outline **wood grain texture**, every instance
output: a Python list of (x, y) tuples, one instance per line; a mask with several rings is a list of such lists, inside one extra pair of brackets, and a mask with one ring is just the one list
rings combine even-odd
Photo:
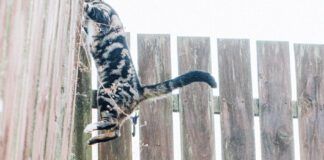
[[(2, 91), (2, 96), (4, 104), (4, 114), (1, 123), (0, 135), (1, 145), (0, 149), (1, 159), (7, 160), (36, 159), (66, 159), (75, 157), (72, 149), (74, 145), (72, 140), (73, 130), (75, 95), (77, 76), (77, 55), (79, 51), (80, 42), (78, 37), (80, 28), (79, 22), (82, 4), (78, 1), (59, 0), (55, 1), (41, 0), (5, 0), (0, 2), (6, 4), (6, 9), (0, 12), (0, 17), (7, 17), (0, 20), (5, 22), (5, 29), (1, 31), (1, 52), (4, 51), (1, 55), (5, 55), (6, 65), (3, 74), (3, 86), (0, 87)], [(81, 142), (75, 145), (80, 145)]]
[[(132, 124), (130, 120), (125, 122), (121, 129), (121, 135), (119, 138), (109, 142), (104, 143), (100, 143), (98, 146), (98, 156), (99, 160), (132, 160), (132, 145), (131, 126)], [(126, 35), (126, 39), (129, 47), (131, 47), (130, 44), (130, 35), (128, 32)]]
[[(180, 99), (180, 120), (182, 139), (181, 138), (182, 148), (182, 160), (214, 160), (215, 158), (214, 122), (213, 116), (212, 95), (211, 88), (207, 84), (199, 83), (195, 83), (180, 89), (179, 97)], [(199, 37), (191, 38), (193, 37), (178, 37), (178, 50), (179, 72), (180, 75), (192, 70), (202, 70), (210, 72), (211, 70), (210, 47), (210, 42), (209, 38)]]
[(221, 114), (221, 126), (223, 159), (228, 160), (251, 160), (255, 159), (255, 154), (253, 121), (252, 88), (251, 74), (249, 41), (247, 40), (218, 39), (218, 51), (220, 86)]
[(100, 144), (99, 145), (98, 152), (99, 152), (98, 156), (99, 160), (132, 160), (132, 146), (131, 127), (131, 121), (126, 121), (128, 122), (125, 122), (121, 129), (121, 137), (112, 141)]
[(296, 44), (294, 47), (295, 53), (296, 65), (297, 87), (298, 104), (300, 112), (299, 115), (299, 130), (300, 144), (301, 158), (299, 159), (306, 160), (320, 160), (324, 159), (324, 92), (324, 45), (316, 45)]
[[(4, 78), (4, 73), (6, 69), (7, 63), (7, 45), (8, 41), (9, 27), (7, 27), (9, 23), (8, 20), (10, 16), (11, 15), (5, 13), (9, 13), (10, 6), (5, 0), (1, 0), (3, 1), (0, 1), (0, 43), (0, 128), (2, 128), (3, 114), (3, 97), (4, 93), (3, 88), (4, 88), (3, 84)], [(1, 146), (4, 144), (0, 143), (0, 148), (4, 146)]]
[(260, 122), (261, 132), (262, 159), (267, 160), (294, 160), (293, 125), (292, 118), (291, 90), (289, 52), (289, 42), (272, 42), (258, 41), (257, 44), (258, 71), (259, 89)]
[[(167, 96), (162, 98), (151, 100), (144, 102), (140, 105), (140, 128), (140, 154), (141, 160), (151, 160), (155, 159), (164, 160), (173, 160), (173, 144), (172, 111), (172, 100), (170, 96)], [(170, 46), (170, 35), (138, 35), (138, 54), (139, 76), (143, 85), (153, 84), (167, 80), (171, 78), (171, 69)]]
[(73, 158), (79, 160), (91, 160), (92, 158), (91, 147), (88, 146), (87, 141), (91, 138), (91, 134), (86, 134), (82, 131), (84, 131), (86, 125), (91, 123), (92, 119), (91, 115), (92, 111), (91, 112), (92, 100), (91, 75), (91, 63), (90, 58), (84, 49), (80, 47), (80, 53), (78, 57), (78, 75), (77, 79), (76, 98), (76, 102), (74, 114), (73, 136), (73, 144), (75, 144), (72, 148)]

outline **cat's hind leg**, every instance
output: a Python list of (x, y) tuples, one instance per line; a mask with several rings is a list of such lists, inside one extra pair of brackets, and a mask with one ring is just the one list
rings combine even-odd
[(121, 133), (120, 135), (120, 130), (118, 129), (114, 129), (116, 130), (112, 130), (104, 131), (104, 133), (94, 137), (89, 140), (88, 143), (90, 145), (97, 143), (104, 142), (106, 142), (117, 138), (120, 137)]
[(92, 131), (99, 130), (108, 130), (112, 128), (117, 126), (118, 122), (113, 120), (103, 120), (101, 121), (95, 122), (87, 125), (84, 130), (85, 133), (91, 133)]
[(108, 130), (112, 128), (116, 128), (114, 127), (118, 126), (118, 121), (117, 119), (112, 117), (110, 113), (107, 111), (102, 111), (101, 114), (101, 119), (103, 120), (96, 122), (92, 123), (87, 125), (84, 130), (85, 133), (91, 133), (92, 131), (99, 130)]

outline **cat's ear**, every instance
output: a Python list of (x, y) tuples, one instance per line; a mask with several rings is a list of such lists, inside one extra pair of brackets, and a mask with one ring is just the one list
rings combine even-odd
[(107, 24), (107, 26), (110, 22), (110, 18), (109, 11), (105, 6), (98, 3), (93, 2), (91, 3), (84, 3), (84, 7), (83, 5), (84, 11), (85, 13), (88, 18), (98, 23), (105, 24)]

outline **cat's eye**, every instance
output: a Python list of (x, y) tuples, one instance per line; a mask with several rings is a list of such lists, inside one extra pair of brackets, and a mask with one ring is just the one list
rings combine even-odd
[(88, 34), (88, 30), (87, 27), (83, 27), (84, 30), (86, 34)]

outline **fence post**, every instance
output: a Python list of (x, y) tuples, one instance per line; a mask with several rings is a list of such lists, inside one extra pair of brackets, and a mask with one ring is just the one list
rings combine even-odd
[(76, 58), (80, 44), (79, 38), (80, 28), (79, 24), (82, 6), (81, 1), (57, 0), (58, 1), (38, 0), (15, 0), (13, 1), (5, 0), (1, 2), (0, 20), (1, 18), (0, 51), (6, 53), (0, 53), (1, 58), (5, 57), (6, 65), (2, 73), (3, 81), (3, 86), (0, 86), (3, 100), (3, 112), (5, 113), (2, 118), (0, 132), (0, 147), (1, 159), (7, 160), (24, 159), (68, 159), (74, 157), (73, 145), (84, 143), (82, 142), (74, 143), (73, 138), (75, 102), (75, 97), (77, 77), (77, 62)]
[(272, 42), (258, 41), (257, 44), (258, 69), (259, 87), (259, 95), (260, 123), (261, 131), (262, 159), (290, 160), (294, 159), (293, 127), (292, 118), (291, 90), (289, 52), (289, 42)]
[(83, 131), (86, 125), (91, 123), (91, 111), (92, 99), (91, 76), (91, 67), (90, 58), (81, 46), (78, 58), (78, 75), (77, 79), (76, 98), (75, 108), (74, 115), (73, 140), (73, 145), (72, 152), (73, 154), (69, 157), (79, 160), (91, 160), (92, 157), (91, 148), (87, 143), (87, 140), (91, 138), (91, 135), (83, 133)]
[[(212, 100), (212, 93), (210, 87), (206, 84), (199, 84), (195, 83), (180, 89), (179, 97), (180, 99), (180, 113), (182, 145), (182, 160), (215, 160), (215, 145), (214, 124)], [(210, 39), (202, 37), (178, 37), (178, 49), (179, 71), (180, 75), (192, 70), (202, 70), (210, 72), (211, 70), (210, 47)]]
[[(170, 95), (161, 99), (149, 100), (140, 104), (140, 150), (141, 150), (140, 154), (141, 160), (150, 160), (154, 159), (165, 160), (173, 160), (173, 148), (172, 113), (172, 100)], [(143, 85), (154, 84), (167, 80), (171, 78), (170, 37), (169, 35), (138, 35), (138, 53), (139, 75)]]
[(243, 160), (251, 160), (255, 159), (254, 133), (253, 124), (253, 119), (252, 88), (251, 74), (249, 41), (247, 40), (218, 39), (219, 74), (220, 80), (219, 84), (220, 88), (221, 112), (221, 120), (222, 142), (223, 159), (228, 160), (234, 160), (238, 159)]
[(299, 127), (300, 147), (301, 155), (300, 159), (307, 160), (324, 159), (324, 97), (324, 45), (317, 45), (295, 44), (294, 48), (295, 52), (296, 67), (297, 85), (297, 93), (299, 112)]

